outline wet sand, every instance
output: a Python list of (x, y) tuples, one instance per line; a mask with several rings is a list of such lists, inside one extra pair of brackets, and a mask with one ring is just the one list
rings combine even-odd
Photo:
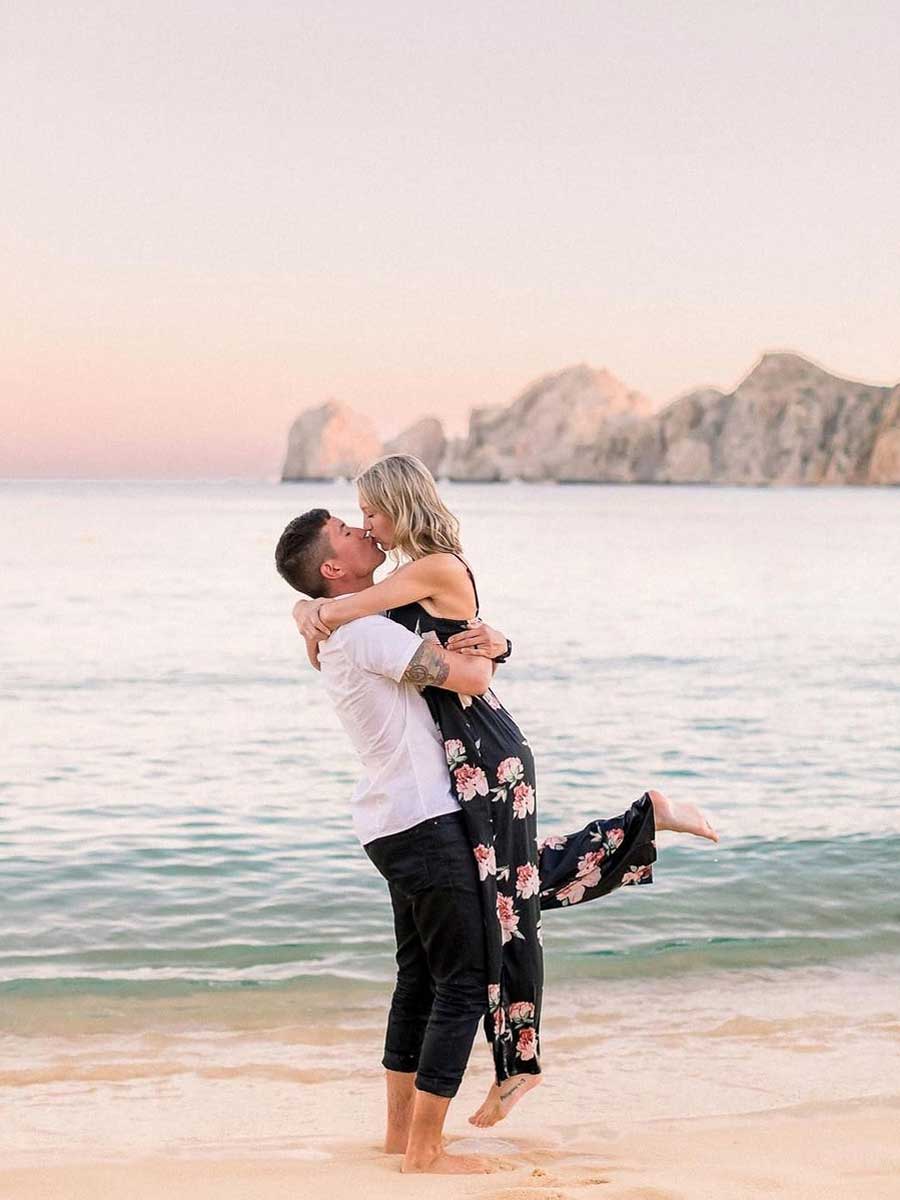
[(824, 970), (738, 977), (681, 976), (632, 986), (586, 983), (548, 991), (544, 1041), (545, 1081), (500, 1126), (477, 1132), (466, 1121), (490, 1083), (487, 1049), (480, 1041), (446, 1127), (453, 1151), (486, 1154), (495, 1170), (487, 1176), (402, 1177), (398, 1158), (381, 1153), (383, 1081), (378, 1059), (386, 994), (234, 995), (144, 1004), (82, 996), (61, 1006), (19, 1000), (5, 1007), (0, 1028), (0, 1196), (24, 1200), (103, 1200), (107, 1197), (239, 1200), (300, 1195), (351, 1198), (486, 1196), (500, 1200), (547, 1200), (595, 1195), (633, 1200), (760, 1196), (810, 1200), (897, 1197), (900, 1172), (898, 1057), (900, 1029), (890, 978), (871, 971), (839, 975)]
[[(364, 1138), (319, 1142), (328, 1147), (326, 1160), (285, 1157), (274, 1150), (262, 1160), (223, 1156), (188, 1159), (168, 1157), (141, 1158), (119, 1163), (87, 1163), (0, 1170), (0, 1194), (22, 1200), (87, 1200), (126, 1196), (131, 1200), (246, 1200), (279, 1200), (286, 1196), (327, 1196), (332, 1200), (392, 1200), (396, 1197), (489, 1197), (493, 1200), (558, 1200), (596, 1195), (613, 1200), (704, 1200), (710, 1197), (784, 1197), (793, 1200), (840, 1200), (865, 1196), (869, 1200), (896, 1200), (900, 1178), (900, 1144), (896, 1136), (900, 1107), (900, 1096), (890, 1102), (784, 1109), (741, 1117), (636, 1123), (622, 1130), (594, 1121), (565, 1129), (543, 1126), (528, 1137), (520, 1126), (514, 1138), (494, 1134), (478, 1140), (497, 1168), (492, 1174), (472, 1177), (403, 1176), (396, 1156), (386, 1156)], [(472, 1139), (454, 1140), (454, 1146), (469, 1151)]]

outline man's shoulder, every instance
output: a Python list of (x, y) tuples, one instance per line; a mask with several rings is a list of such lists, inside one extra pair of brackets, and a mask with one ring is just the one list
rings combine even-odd
[(350, 654), (355, 650), (384, 644), (387, 641), (392, 642), (411, 637), (409, 630), (381, 614), (360, 617), (348, 622), (337, 629), (324, 641), (320, 644), (320, 654), (329, 647), (334, 651), (343, 651)]
[(335, 665), (339, 659), (350, 662), (359, 669), (400, 681), (421, 639), (403, 626), (381, 615), (363, 617), (347, 623), (320, 644), (320, 661), (324, 664), (330, 657)]
[(360, 617), (346, 623), (332, 633), (325, 644), (334, 641), (336, 645), (351, 643), (356, 640), (376, 636), (387, 628), (396, 625), (385, 616), (380, 614)]

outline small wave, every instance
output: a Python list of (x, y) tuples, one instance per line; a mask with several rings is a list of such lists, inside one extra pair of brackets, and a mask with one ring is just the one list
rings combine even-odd
[(142, 691), (157, 687), (168, 689), (176, 685), (179, 689), (232, 688), (245, 693), (256, 687), (298, 688), (298, 676), (296, 672), (283, 675), (243, 673), (237, 674), (167, 670), (158, 674), (107, 676), (89, 676), (73, 679), (37, 679), (8, 673), (4, 682), (6, 687), (23, 694), (81, 691), (95, 692), (139, 687)]

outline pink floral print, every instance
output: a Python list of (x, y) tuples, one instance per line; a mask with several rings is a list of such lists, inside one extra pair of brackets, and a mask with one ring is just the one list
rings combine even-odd
[(598, 818), (580, 831), (565, 838), (550, 837), (541, 842), (539, 870), (541, 910), (573, 905), (605, 895), (625, 884), (653, 883), (652, 864), (656, 857), (653, 835), (655, 831), (652, 804), (647, 792), (622, 816), (607, 820)]
[(558, 901), (564, 906), (575, 904), (582, 900), (587, 889), (599, 883), (600, 872), (598, 868), (595, 873), (593, 872), (581, 878), (577, 878), (567, 885), (559, 889), (556, 894)]
[(514, 788), (513, 795), (513, 810), (515, 818), (524, 819), (528, 815), (535, 812), (535, 797), (533, 788), (530, 784), (521, 783)]
[(524, 899), (538, 895), (540, 888), (540, 881), (538, 868), (532, 864), (525, 864), (517, 868), (517, 874), (516, 889), (517, 895)]
[(488, 794), (488, 784), (484, 771), (479, 767), (464, 765), (453, 772), (456, 782), (458, 793), (462, 801), (470, 801), (477, 795), (484, 796)]
[(489, 847), (483, 844), (479, 844), (474, 849), (474, 854), (479, 872), (479, 878), (483, 882), (487, 879), (488, 875), (496, 875), (496, 864), (495, 851), (493, 847)]
[(524, 1062), (535, 1058), (537, 1047), (537, 1037), (535, 1029), (529, 1026), (522, 1029), (519, 1032), (516, 1045), (516, 1053)]
[(524, 935), (519, 931), (519, 916), (515, 911), (513, 897), (497, 893), (497, 912), (502, 934), (502, 945), (514, 938), (522, 939)]
[(622, 881), (622, 885), (631, 884), (636, 884), (648, 878), (651, 874), (652, 866), (644, 864), (645, 865), (632, 865), (628, 871), (623, 874)]
[(499, 764), (496, 771), (498, 782), (502, 784), (512, 784), (517, 782), (523, 777), (524, 771), (523, 763), (519, 757), (508, 757)]
[(458, 739), (450, 739), (444, 743), (446, 757), (449, 768), (453, 768), (465, 762), (466, 760), (466, 752), (464, 743)]
[(580, 877), (592, 874), (599, 866), (605, 855), (605, 850), (601, 849), (593, 851), (589, 851), (578, 859), (577, 868), (577, 876)]

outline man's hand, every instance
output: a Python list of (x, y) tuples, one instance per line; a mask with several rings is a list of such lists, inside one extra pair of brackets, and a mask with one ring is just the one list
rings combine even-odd
[(300, 633), (308, 643), (310, 640), (321, 641), (330, 636), (331, 631), (324, 623), (319, 616), (319, 610), (326, 601), (326, 597), (309, 600), (300, 600), (295, 603), (292, 612), (293, 617)]
[(507, 652), (507, 637), (476, 618), (468, 622), (469, 629), (451, 636), (446, 644), (448, 650), (471, 655), (478, 655), (492, 659)]

